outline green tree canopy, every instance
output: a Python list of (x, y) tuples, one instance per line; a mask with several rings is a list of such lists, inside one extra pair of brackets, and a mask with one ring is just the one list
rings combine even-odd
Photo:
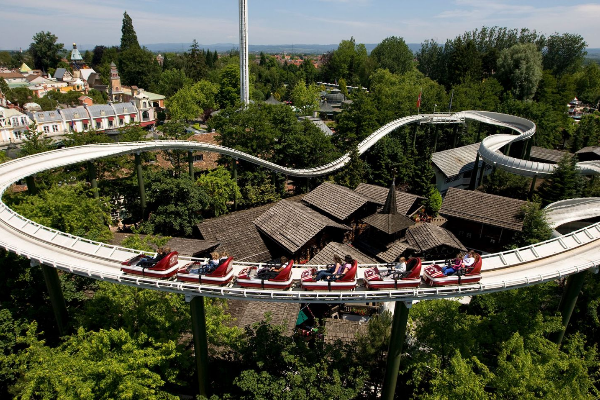
[(209, 198), (211, 211), (214, 216), (219, 216), (228, 212), (228, 203), (232, 202), (236, 199), (241, 200), (241, 192), (235, 181), (224, 167), (218, 167), (218, 168), (200, 176), (197, 181), (197, 184), (205, 190)]
[(526, 246), (550, 239), (552, 236), (552, 230), (547, 221), (545, 212), (538, 203), (528, 202), (523, 208), (521, 212), (523, 223), (522, 231), (516, 235), (513, 247), (521, 247)]
[(371, 53), (371, 57), (376, 61), (377, 68), (387, 69), (391, 72), (401, 74), (405, 73), (412, 69), (414, 56), (412, 52), (406, 44), (403, 38), (392, 36), (385, 39), (374, 48)]
[(133, 26), (133, 23), (131, 18), (125, 10), (123, 15), (122, 28), (121, 27), (122, 34), (120, 46), (120, 51), (126, 51), (132, 49), (139, 49), (140, 47), (138, 40), (137, 35)]
[(65, 45), (61, 43), (56, 43), (58, 38), (50, 32), (40, 31), (33, 36), (33, 41), (30, 45), (29, 50), (33, 58), (34, 68), (47, 71), (51, 68), (56, 68), (61, 60), (61, 53)]
[(515, 45), (502, 51), (498, 60), (498, 75), (507, 89), (511, 90), (515, 97), (519, 99), (531, 99), (534, 95), (537, 89), (538, 84), (542, 77), (542, 55), (534, 43), (525, 43)]
[(581, 193), (583, 182), (576, 166), (577, 158), (569, 154), (565, 154), (558, 164), (552, 175), (543, 182), (539, 187), (538, 192), (542, 200), (544, 206), (557, 201), (566, 199), (579, 197)]
[(571, 74), (579, 71), (587, 54), (587, 44), (581, 35), (566, 33), (562, 34), (554, 33), (546, 38), (546, 46), (543, 52), (543, 65), (544, 69), (551, 70), (555, 75), (559, 76), (567, 73)]

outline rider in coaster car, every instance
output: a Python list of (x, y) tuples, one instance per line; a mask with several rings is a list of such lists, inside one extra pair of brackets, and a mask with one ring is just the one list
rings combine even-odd
[(448, 276), (453, 274), (460, 269), (463, 268), (463, 257), (461, 253), (458, 253), (455, 259), (448, 265), (442, 268), (442, 273), (447, 276)]
[(283, 255), (280, 259), (280, 264), (278, 267), (277, 265), (270, 268), (264, 268), (259, 271), (256, 276), (259, 279), (267, 280), (272, 279), (278, 276), (281, 271), (286, 267), (288, 263), (288, 259)]
[(335, 254), (334, 259), (336, 263), (333, 272), (328, 272), (330, 269), (324, 271), (320, 271), (315, 278), (315, 280), (330, 280), (334, 281), (340, 278), (351, 268), (353, 260), (352, 256), (346, 254), (343, 265), (341, 262), (341, 258)]
[(149, 267), (154, 265), (164, 258), (165, 257), (172, 251), (169, 247), (162, 248), (162, 247), (157, 250), (157, 254), (156, 257), (150, 257), (146, 256), (141, 258), (138, 264), (139, 266), (144, 267)]

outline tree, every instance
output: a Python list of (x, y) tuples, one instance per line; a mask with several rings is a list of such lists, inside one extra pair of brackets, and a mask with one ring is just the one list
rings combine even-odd
[(430, 187), (424, 204), (427, 214), (431, 216), (437, 216), (440, 209), (442, 205), (442, 197), (440, 193), (434, 185), (430, 185)]
[(523, 219), (523, 224), (522, 231), (517, 234), (514, 242), (511, 247), (515, 247), (516, 248), (530, 245), (548, 240), (552, 237), (552, 229), (549, 225), (546, 216), (545, 210), (541, 209), (539, 204), (534, 202), (528, 202), (521, 211), (521, 216)]
[(550, 177), (545, 180), (539, 187), (538, 192), (542, 200), (542, 205), (546, 205), (561, 200), (579, 197), (581, 193), (583, 182), (576, 166), (577, 158), (569, 154), (566, 154), (558, 163), (556, 168)]
[(15, 211), (28, 218), (43, 225), (68, 233), (98, 241), (107, 242), (113, 237), (108, 227), (110, 219), (108, 203), (107, 199), (94, 199), (90, 189), (85, 187), (82, 183), (72, 185), (55, 186), (34, 196), (27, 196), (19, 203), (12, 206)]
[(543, 65), (544, 69), (551, 70), (556, 76), (560, 76), (564, 74), (571, 74), (579, 71), (587, 53), (587, 44), (581, 35), (567, 33), (561, 34), (555, 33), (546, 38), (546, 46), (543, 53)]
[(159, 93), (169, 98), (179, 91), (183, 87), (191, 84), (191, 80), (188, 78), (183, 70), (175, 69), (169, 69), (162, 72), (158, 86)]
[(479, 190), (487, 193), (524, 200), (528, 198), (531, 181), (529, 178), (513, 174), (497, 168), (486, 180), (485, 183)]
[(400, 74), (407, 72), (413, 68), (413, 54), (406, 44), (403, 38), (392, 36), (385, 39), (374, 48), (371, 53), (371, 58), (373, 58), (377, 64), (378, 68), (388, 69), (390, 72)]
[(148, 233), (160, 233), (164, 235), (174, 236), (181, 235), (190, 236), (194, 226), (203, 220), (201, 214), (209, 204), (209, 199), (204, 190), (186, 176), (172, 177), (167, 170), (150, 174), (146, 178), (146, 188), (148, 219), (144, 224), (144, 231)]
[(61, 53), (65, 45), (61, 43), (57, 43), (58, 37), (49, 32), (40, 31), (33, 36), (33, 41), (30, 45), (29, 50), (32, 56), (35, 69), (39, 69), (47, 72), (51, 68), (56, 68), (61, 59)]
[(366, 171), (366, 163), (361, 159), (357, 148), (355, 148), (350, 152), (349, 161), (345, 167), (334, 175), (334, 180), (337, 184), (348, 187), (352, 189), (356, 188), (361, 182), (362, 184)]
[(36, 123), (34, 121), (24, 133), (25, 138), (21, 146), (21, 155), (25, 156), (27, 155), (31, 155), (47, 151), (51, 149), (51, 145), (52, 141), (50, 138), (44, 136), (43, 132), (38, 132)]
[(432, 184), (435, 180), (435, 173), (431, 164), (431, 152), (424, 152), (417, 156), (416, 157), (411, 186), (411, 192), (418, 195), (427, 197), (430, 193)]
[(597, 106), (600, 101), (600, 65), (594, 62), (590, 62), (576, 75), (577, 95), (579, 99), (586, 103)]
[(150, 51), (145, 48), (131, 46), (126, 50), (121, 52), (118, 59), (119, 73), (123, 84), (129, 85), (133, 85), (144, 88), (148, 90), (153, 90), (159, 81), (162, 69), (156, 60), (155, 55)]
[(225, 66), (219, 73), (219, 91), (217, 95), (217, 101), (220, 107), (221, 108), (232, 107), (240, 102), (240, 78), (238, 65), (232, 63)]
[(76, 335), (70, 336), (59, 347), (53, 348), (46, 346), (44, 342), (37, 339), (34, 332), (28, 331), (25, 337), (19, 339), (25, 346), (19, 357), (19, 370), (20, 377), (12, 389), (12, 394), (20, 398), (108, 398), (123, 399), (136, 398), (159, 399), (176, 399), (163, 388), (166, 382), (173, 383), (175, 377), (168, 365), (178, 354), (174, 340), (164, 343), (157, 343), (143, 334), (134, 339), (123, 330), (101, 330), (97, 332), (87, 332), (81, 327)]
[(197, 118), (206, 110), (211, 110), (216, 107), (217, 98), (219, 90), (217, 85), (205, 80), (203, 80), (191, 85), (187, 85), (178, 90), (171, 98), (167, 100), (167, 107), (172, 120), (193, 120)]
[(535, 45), (531, 43), (517, 44), (508, 49), (502, 51), (498, 60), (498, 74), (506, 89), (510, 89), (517, 99), (531, 99), (534, 95), (537, 89), (538, 84), (542, 77), (542, 55)]
[(132, 19), (125, 10), (123, 15), (122, 28), (122, 34), (120, 48), (122, 52), (132, 49), (139, 49), (140, 47), (138, 40), (137, 35), (134, 29)]
[(300, 111), (300, 115), (311, 115), (313, 111), (317, 109), (319, 105), (319, 90), (313, 83), (307, 87), (304, 81), (298, 81), (292, 90), (291, 97), (293, 103)]
[(208, 70), (206, 63), (206, 57), (203, 52), (199, 47), (198, 42), (194, 39), (190, 47), (189, 52), (184, 54), (185, 73), (192, 81), (196, 82), (202, 79), (206, 78)]
[(207, 194), (210, 200), (210, 208), (214, 217), (228, 213), (228, 204), (236, 199), (241, 200), (241, 193), (237, 184), (232, 178), (229, 172), (221, 166), (216, 169), (208, 173), (202, 175), (198, 178), (197, 183)]

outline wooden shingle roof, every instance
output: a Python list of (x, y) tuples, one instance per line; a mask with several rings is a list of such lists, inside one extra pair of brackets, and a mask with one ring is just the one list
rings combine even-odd
[[(371, 201), (377, 204), (384, 205), (385, 202), (388, 195), (389, 189), (387, 188), (371, 184), (361, 183), (354, 191), (367, 198)], [(408, 193), (396, 190), (396, 198), (397, 210), (399, 214), (406, 215), (418, 200), (424, 199), (423, 197)]]
[(380, 259), (385, 262), (390, 263), (396, 261), (398, 257), (402, 254), (407, 250), (415, 250), (405, 239), (401, 239), (393, 242), (383, 251), (376, 254), (376, 257)]
[(300, 303), (260, 302), (260, 306), (255, 302), (236, 300), (227, 300), (227, 312), (234, 318), (229, 324), (243, 329), (255, 323), (259, 322), (268, 318), (271, 325), (284, 326), (283, 334), (290, 337), (294, 332), (298, 314), (300, 310)]
[(486, 224), (516, 231), (521, 231), (523, 223), (521, 212), (523, 207), (528, 202), (500, 196), (474, 191), (450, 188), (447, 192), (439, 213), (446, 217), (454, 217)]
[(367, 224), (385, 233), (389, 234), (393, 234), (409, 227), (415, 224), (411, 219), (403, 215), (399, 214), (392, 214), (376, 213), (362, 220)]
[(462, 251), (466, 251), (467, 250), (463, 244), (449, 231), (439, 226), (428, 223), (421, 223), (408, 229), (406, 233), (406, 240), (410, 246), (423, 252), (425, 252), (443, 245)]
[(311, 192), (304, 196), (303, 201), (328, 214), (340, 220), (344, 220), (371, 200), (370, 199), (348, 188), (329, 182), (324, 182)]
[(272, 260), (274, 256), (266, 244), (262, 236), (252, 221), (274, 205), (270, 204), (266, 205), (246, 210), (234, 212), (227, 215), (211, 219), (198, 224), (198, 228), (201, 234), (204, 239), (217, 241), (221, 243), (217, 250), (221, 251), (225, 250), (238, 261), (262, 262)]
[[(463, 146), (438, 152), (432, 154), (432, 163), (447, 177), (451, 177), (474, 169), (476, 158), (480, 143), (476, 143), (465, 146)], [(484, 162), (480, 159), (479, 164), (480, 165)]]
[[(212, 250), (218, 246), (220, 242), (209, 240), (204, 240), (173, 237), (164, 245), (170, 247), (173, 251), (177, 251), (182, 256), (194, 257)], [(121, 245), (124, 239), (135, 234), (127, 233), (115, 233), (110, 243), (114, 245)], [(148, 235), (140, 235), (142, 238)]]
[(308, 261), (308, 264), (325, 265), (333, 263), (333, 256), (338, 255), (343, 259), (345, 255), (351, 255), (353, 259), (357, 260), (359, 264), (375, 264), (376, 261), (350, 245), (336, 242), (330, 242), (322, 249), (319, 252), (315, 257)]
[(257, 228), (291, 253), (294, 253), (326, 227), (330, 227), (348, 230), (347, 226), (338, 223), (300, 203), (290, 201), (286, 200), (282, 200), (257, 217), (254, 222)]
[(545, 162), (553, 163), (557, 163), (563, 158), (565, 154), (569, 154), (568, 152), (564, 151), (548, 149), (536, 146), (532, 146), (530, 153), (530, 158), (534, 160)]

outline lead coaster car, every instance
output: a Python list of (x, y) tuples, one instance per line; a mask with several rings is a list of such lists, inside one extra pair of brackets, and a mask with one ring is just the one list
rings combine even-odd
[(305, 270), (301, 276), (301, 285), (306, 290), (325, 290), (329, 291), (344, 290), (354, 290), (357, 283), (356, 275), (358, 266), (357, 260), (353, 260), (352, 265), (348, 272), (341, 277), (335, 280), (325, 280), (315, 281), (317, 270), (314, 268)]
[(174, 251), (168, 254), (154, 265), (145, 267), (139, 265), (142, 258), (147, 256), (145, 254), (141, 254), (123, 262), (122, 263), (121, 271), (129, 274), (140, 275), (145, 277), (162, 278), (169, 278), (176, 274), (178, 269), (178, 252)]
[(411, 288), (418, 287), (421, 282), (421, 258), (411, 258), (408, 262), (406, 267), (407, 271), (406, 276), (400, 278), (397, 274), (390, 276), (384, 276), (389, 271), (381, 271), (376, 267), (365, 270), (364, 275), (365, 286), (369, 289), (392, 289)]
[(229, 257), (212, 272), (205, 274), (191, 273), (190, 270), (203, 267), (199, 261), (193, 262), (181, 267), (178, 269), (176, 279), (179, 281), (201, 283), (201, 284), (224, 285), (230, 282), (233, 278), (233, 270), (232, 263), (233, 257)]
[(258, 270), (258, 266), (251, 266), (242, 269), (238, 275), (236, 281), (241, 287), (250, 288), (273, 289), (279, 289), (283, 290), (287, 289), (291, 286), (293, 281), (292, 276), (292, 268), (295, 260), (290, 260), (287, 265), (275, 278), (267, 279), (261, 279), (256, 276)]
[(466, 267), (462, 269), (457, 273), (447, 276), (442, 273), (443, 266), (437, 265), (425, 266), (423, 277), (426, 284), (432, 286), (436, 286), (457, 285), (471, 283), (476, 283), (480, 281), (482, 276), (481, 275), (482, 259), (480, 255), (476, 253), (474, 264), (470, 267)]

